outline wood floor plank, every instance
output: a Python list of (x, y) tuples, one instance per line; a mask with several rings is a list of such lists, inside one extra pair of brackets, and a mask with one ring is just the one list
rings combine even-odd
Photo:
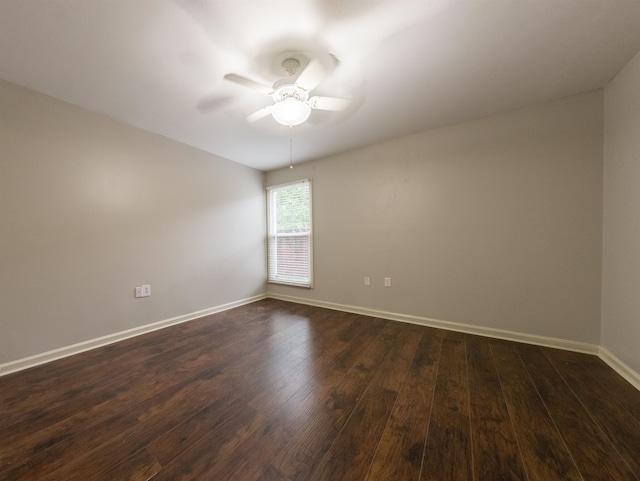
[(382, 320), (363, 316), (356, 318), (357, 323), (353, 323), (362, 329), (355, 334), (341, 352), (332, 362), (331, 367), (346, 373), (353, 367), (356, 362), (372, 344), (379, 335), (386, 323)]
[[(81, 357), (83, 363), (73, 363), (77, 356), (70, 358), (64, 358), (38, 368), (24, 372), (25, 378), (11, 375), (0, 384), (0, 390), (3, 394), (3, 403), (8, 415), (16, 405), (21, 413), (30, 402), (36, 404), (41, 408), (46, 405), (48, 411), (60, 404), (65, 404), (73, 394), (85, 396), (91, 393), (93, 389), (114, 388), (112, 383), (126, 378), (133, 372), (143, 372), (153, 366), (154, 360), (162, 363), (185, 352), (186, 347), (190, 353), (204, 343), (209, 346), (223, 345), (232, 340), (235, 333), (231, 325), (227, 325), (220, 319), (207, 318), (192, 322), (207, 327), (195, 332), (190, 324), (182, 324), (146, 334), (143, 341), (139, 336), (83, 353)], [(66, 399), (58, 401), (56, 386), (59, 378), (64, 378), (66, 383), (70, 388), (66, 393)], [(166, 338), (169, 334), (172, 339), (171, 345), (167, 347)], [(120, 369), (110, 369), (115, 359)], [(7, 419), (16, 422), (15, 415)]]
[[(27, 370), (3, 376), (0, 385), (0, 398), (6, 409), (17, 404), (21, 410), (26, 400), (37, 395), (56, 395), (56, 388), (60, 378), (64, 378), (66, 383), (80, 389), (84, 386), (93, 384), (106, 385), (111, 375), (119, 374), (120, 370), (109, 369), (115, 360), (119, 367), (134, 367), (155, 356), (182, 346), (193, 346), (197, 336), (212, 345), (219, 343), (224, 344), (236, 335), (238, 329), (244, 328), (251, 332), (263, 319), (264, 311), (258, 315), (257, 309), (265, 309), (263, 300), (252, 306), (243, 306), (242, 310), (228, 311), (148, 333), (143, 336), (137, 336), (112, 344), (84, 352), (80, 355), (64, 358)], [(271, 309), (277, 307), (280, 301), (270, 300), (265, 304)], [(279, 318), (285, 319), (292, 316), (282, 312)], [(47, 398), (41, 398), (41, 405), (45, 405)], [(167, 345), (167, 336), (172, 338), (171, 344)], [(272, 331), (278, 327), (270, 325), (268, 330)], [(287, 320), (287, 325), (298, 320)], [(84, 382), (88, 384), (77, 385), (76, 382)], [(297, 307), (293, 305), (288, 308), (292, 310)]]
[[(328, 318), (333, 325), (332, 330), (325, 333), (325, 338), (321, 341), (320, 346), (324, 342), (326, 347), (331, 343), (338, 343), (342, 346), (345, 346), (356, 338), (363, 330), (379, 323), (384, 323), (384, 321), (353, 313), (341, 313), (335, 310)], [(327, 322), (325, 319), (323, 322)]]
[(358, 481), (364, 479), (376, 450), (378, 442), (389, 417), (397, 396), (397, 392), (381, 387), (372, 385), (363, 396), (345, 425), (311, 477), (311, 481), (330, 481), (338, 479), (342, 481)]
[(330, 318), (325, 322), (318, 324), (311, 324), (310, 331), (305, 341), (292, 351), (292, 354), (304, 359), (311, 358), (315, 358), (321, 355), (332, 358), (344, 349), (348, 342), (340, 339), (340, 333), (339, 329)]
[(15, 481), (23, 479), (39, 479), (106, 442), (113, 437), (113, 433), (125, 431), (134, 427), (138, 422), (136, 416), (128, 413), (119, 413), (110, 418), (97, 422), (93, 420), (73, 426), (79, 417), (90, 419), (93, 411), (102, 409), (109, 406), (100, 405), (75, 416), (63, 424), (71, 424), (68, 428), (57, 426), (52, 426), (36, 432), (31, 435), (7, 444), (4, 449), (0, 449), (0, 475)]
[(147, 481), (155, 476), (162, 468), (159, 462), (145, 449), (141, 450), (133, 454), (123, 462), (118, 464), (111, 469), (106, 471), (103, 479), (129, 481)]
[(368, 382), (373, 378), (379, 369), (390, 350), (394, 344), (403, 327), (395, 323), (391, 323), (387, 322), (379, 334), (369, 347), (360, 357), (348, 372), (355, 374)]
[[(140, 481), (146, 481), (154, 477), (162, 468), (158, 462), (144, 448), (132, 454), (128, 455), (124, 458), (116, 461), (102, 473), (95, 471), (88, 465), (79, 466), (73, 473), (69, 473), (64, 470), (60, 470), (45, 478), (46, 481), (60, 481), (80, 479), (105, 480)], [(29, 479), (42, 479), (40, 478), (26, 478)]]
[(238, 400), (231, 392), (226, 394), (214, 400), (210, 404), (170, 430), (162, 433), (148, 445), (148, 449), (161, 464), (165, 466), (194, 444), (204, 438), (221, 425), (239, 408)]
[(265, 469), (263, 473), (257, 478), (253, 481), (292, 481), (278, 470), (271, 465), (268, 465)]
[(442, 332), (427, 328), (423, 328), (407, 377), (400, 391), (388, 422), (380, 441), (369, 471), (366, 481), (384, 481), (391, 480), (418, 481), (419, 477), (431, 410), (431, 406), (437, 373), (442, 341)]
[(153, 479), (153, 481), (179, 481), (217, 479), (206, 475), (207, 472), (226, 462), (244, 441), (253, 434), (265, 428), (268, 424), (268, 420), (251, 408), (241, 405), (226, 421), (217, 427), (198, 443), (192, 445), (161, 470)]
[[(71, 479), (82, 479), (76, 472), (86, 475), (86, 479), (99, 478), (110, 469), (114, 461), (126, 458), (129, 454), (143, 449), (152, 440), (201, 408), (206, 399), (206, 392), (214, 392), (219, 383), (219, 377), (197, 383), (186, 381), (181, 385), (174, 386), (150, 398), (131, 409), (128, 416), (135, 417), (136, 423), (123, 430), (113, 431), (107, 421), (97, 429), (86, 430), (70, 439), (71, 446), (64, 446), (58, 457), (52, 458), (56, 465), (62, 460), (66, 463), (60, 469), (55, 471), (51, 479), (62, 479), (65, 475)], [(36, 467), (31, 464), (35, 459), (30, 461), (31, 475), (49, 468), (45, 463)], [(51, 458), (51, 453), (43, 453), (44, 460)], [(193, 392), (201, 388), (202, 392), (198, 395)], [(49, 477), (41, 476), (44, 480)]]
[[(172, 342), (172, 348), (150, 358), (143, 355), (144, 361), (134, 367), (126, 365), (116, 371), (120, 374), (105, 385), (99, 381), (101, 376), (96, 376), (92, 387), (81, 389), (75, 383), (72, 389), (65, 391), (64, 395), (45, 399), (33, 399), (29, 395), (30, 403), (25, 401), (19, 415), (11, 415), (9, 410), (6, 417), (10, 419), (0, 431), (0, 436), (9, 441), (12, 435), (28, 436), (36, 426), (40, 428), (44, 426), (56, 424), (84, 406), (97, 404), (104, 398), (113, 397), (118, 390), (127, 389), (131, 378), (135, 376), (137, 384), (148, 382), (155, 383), (159, 375), (167, 372), (173, 374), (174, 380), (170, 382), (165, 375), (164, 388), (172, 382), (181, 382), (185, 374), (190, 375), (196, 373), (198, 369), (205, 369), (209, 367), (209, 358), (206, 351), (204, 353), (199, 349), (206, 345), (209, 351), (215, 344), (204, 335), (201, 340), (192, 342), (188, 349), (178, 349)], [(244, 340), (234, 343), (223, 344), (224, 348), (216, 352), (217, 361), (222, 362), (224, 353), (230, 358), (237, 355), (243, 341), (248, 346), (244, 349), (250, 349), (249, 341)], [(86, 376), (92, 377), (92, 370)], [(58, 392), (54, 389), (49, 390), (53, 393)], [(43, 401), (45, 408), (40, 407)], [(33, 407), (28, 409), (34, 402)]]
[(340, 339), (349, 342), (355, 339), (367, 330), (378, 324), (383, 325), (384, 320), (354, 313), (345, 313), (343, 312), (339, 314), (340, 324), (344, 326), (340, 333)]
[(499, 481), (503, 480), (526, 481), (526, 476), (514, 430), (502, 392), (499, 379), (491, 353), (488, 338), (468, 335), (466, 339), (467, 349), (467, 364), (469, 380), (470, 418), (474, 472), (474, 479), (485, 481)]
[(42, 477), (47, 473), (74, 459), (81, 458), (108, 441), (114, 438), (114, 433), (121, 433), (138, 428), (141, 421), (155, 413), (169, 420), (179, 415), (188, 415), (189, 410), (199, 410), (208, 403), (212, 392), (220, 388), (222, 382), (215, 368), (182, 380), (181, 383), (168, 385), (163, 389), (162, 383), (148, 385), (140, 384), (134, 389), (124, 392), (112, 402), (91, 406), (57, 425), (47, 427), (10, 444), (6, 450), (0, 450), (0, 460), (4, 457), (4, 453), (29, 453), (28, 460), (7, 465), (5, 471), (12, 472), (14, 477), (28, 469), (29, 474)]
[(307, 384), (286, 403), (276, 416), (291, 434), (289, 442), (283, 450), (276, 455), (272, 463), (280, 471), (293, 480), (297, 481), (307, 479), (314, 470), (348, 419), (369, 383), (354, 375), (333, 371), (332, 376), (316, 386), (316, 383)]
[[(310, 336), (309, 321), (299, 318), (296, 322), (285, 329), (266, 337), (263, 342), (269, 346), (269, 350), (273, 355), (278, 356), (290, 353), (299, 347), (303, 343), (308, 341)], [(301, 356), (297, 356), (296, 357), (301, 358)]]
[(306, 360), (302, 360), (289, 373), (277, 379), (270, 380), (269, 386), (257, 392), (252, 398), (248, 399), (248, 404), (264, 415), (269, 416), (273, 416), (304, 386), (309, 382), (309, 373), (311, 369), (324, 369)]
[(219, 481), (226, 480), (232, 481), (239, 480), (253, 480), (262, 476), (269, 467), (269, 463), (277, 452), (285, 446), (288, 440), (289, 434), (276, 420), (263, 417), (259, 414), (265, 421), (264, 425), (252, 433), (235, 449), (231, 455), (223, 459), (204, 474), (203, 478)]
[[(293, 480), (303, 480), (310, 476), (350, 415), (389, 351), (400, 330), (398, 325), (387, 323), (380, 334), (346, 375), (338, 371), (331, 372), (329, 378), (321, 380), (316, 388), (313, 384), (307, 386), (308, 391), (302, 390), (292, 398), (278, 415), (288, 417), (294, 420), (291, 427), (292, 439), (285, 449), (274, 460), (273, 465)], [(319, 356), (323, 363), (330, 364), (331, 356)], [(341, 378), (341, 382), (334, 381)]]
[(443, 479), (454, 481), (472, 481), (471, 462), (470, 429), (468, 417), (458, 412), (453, 412), (441, 406), (433, 405), (420, 479), (426, 481), (439, 481)]
[(33, 368), (4, 376), (0, 385), (0, 396), (4, 408), (8, 414), (13, 406), (21, 411), (25, 403), (33, 402), (43, 406), (59, 393), (55, 388), (61, 378), (65, 378), (68, 388), (82, 389), (93, 384), (93, 380), (99, 379), (101, 385), (107, 384), (109, 376), (114, 374), (114, 370), (104, 369), (116, 358), (120, 364), (126, 364), (127, 357), (143, 360), (148, 356), (153, 356), (149, 352), (154, 351), (156, 346), (166, 342), (162, 337), (163, 333), (156, 331), (157, 340), (150, 332), (144, 336), (148, 343), (145, 347), (141, 346), (139, 338), (133, 338), (82, 353), (82, 355), (64, 358)]
[[(154, 403), (148, 403), (138, 406), (133, 410), (145, 409), (134, 421), (133, 426), (137, 426), (137, 421), (145, 421), (157, 417), (162, 422), (153, 429), (160, 429), (178, 415), (185, 417), (207, 405), (212, 394), (219, 392), (222, 384), (228, 384), (233, 375), (241, 376), (247, 368), (238, 370), (237, 364), (247, 362), (256, 362), (261, 356), (260, 350), (254, 350), (247, 354), (235, 352), (233, 356), (221, 356), (222, 365), (227, 366), (224, 377), (212, 380), (220, 370), (214, 369), (198, 373), (196, 367), (209, 365), (206, 359), (196, 356), (190, 367), (197, 375), (197, 379), (185, 380), (180, 377), (182, 372), (177, 372), (171, 377), (177, 380), (181, 379), (186, 386), (173, 391), (169, 389), (165, 391), (169, 395), (163, 402), (163, 397), (153, 393), (159, 389), (170, 387), (174, 383), (160, 382), (156, 379), (149, 381), (148, 385), (140, 384), (117, 402), (106, 408), (125, 411), (147, 399), (154, 399)], [(114, 436), (109, 436), (110, 424), (106, 422), (90, 430), (86, 426), (82, 433), (75, 435), (73, 431), (64, 430), (65, 436), (69, 436), (61, 446), (54, 446), (58, 452), (62, 448), (68, 457), (82, 457), (86, 450), (96, 448), (96, 443), (104, 442)], [(49, 470), (55, 467), (50, 462), (48, 466), (38, 464), (39, 460), (53, 458), (43, 453), (39, 452), (29, 460), (29, 468), (33, 473), (43, 469)], [(65, 455), (53, 456), (56, 465), (65, 461)], [(101, 419), (99, 413), (93, 410), (91, 422)], [(115, 420), (131, 424), (131, 416), (124, 419)], [(137, 436), (127, 439), (130, 444)], [(75, 449), (71, 450), (70, 445), (76, 445)], [(140, 439), (140, 443), (144, 444), (144, 439)], [(69, 421), (75, 424), (75, 419)], [(119, 403), (122, 407), (118, 408)]]
[(468, 379), (466, 361), (466, 339), (464, 334), (449, 331), (445, 333), (441, 350), (441, 360), (439, 367), (436, 383), (433, 404), (442, 407), (453, 412), (459, 412), (465, 416), (469, 416), (468, 387)]
[(93, 393), (83, 396), (78, 396), (73, 393), (66, 392), (57, 396), (52, 405), (45, 404), (42, 408), (39, 403), (30, 403), (24, 407), (22, 411), (6, 413), (7, 419), (0, 431), (0, 439), (11, 442), (18, 437), (28, 436), (38, 429), (58, 423), (72, 416), (86, 406), (104, 403), (116, 398), (117, 394), (113, 389), (97, 389)]
[[(256, 366), (256, 359), (261, 357), (258, 350), (238, 358), (234, 363), (228, 365), (219, 381), (219, 387), (210, 394), (223, 393), (218, 397), (214, 399), (209, 398), (210, 404), (156, 439), (149, 446), (150, 450), (162, 464), (166, 464), (187, 447), (197, 442), (223, 421), (234, 408), (244, 403), (253, 398), (259, 393), (269, 392), (274, 382), (288, 375), (302, 360), (288, 355), (273, 358), (270, 362), (261, 364), (257, 369), (247, 370), (247, 365)], [(152, 414), (162, 415), (160, 411)]]
[(579, 353), (571, 353), (585, 370), (600, 384), (605, 391), (619, 393), (616, 397), (629, 413), (633, 415), (636, 420), (640, 421), (640, 399), (637, 395), (638, 391), (635, 387), (616, 372), (597, 356)]
[(443, 341), (427, 437), (420, 479), (426, 481), (439, 481), (443, 479), (454, 481), (472, 481), (472, 473), (467, 370), (465, 338), (462, 334), (447, 332)]
[(582, 478), (560, 434), (556, 428), (526, 369), (512, 343), (493, 340), (490, 344), (505, 399), (518, 440), (529, 481), (581, 481)]
[(420, 330), (417, 326), (409, 325), (403, 328), (395, 338), (384, 360), (380, 365), (371, 382), (375, 384), (397, 392), (399, 391), (406, 377), (420, 339)]
[(640, 423), (629, 412), (618, 398), (602, 387), (582, 366), (573, 353), (550, 349), (544, 351), (545, 357), (551, 362), (568, 384), (592, 417), (631, 469), (636, 477), (640, 478)]
[[(271, 299), (263, 300), (126, 340), (0, 378), (0, 480), (5, 481), (103, 481), (124, 480), (307, 481), (311, 478), (415, 481), (419, 479), (491, 481), (499, 478), (517, 481), (591, 480), (628, 481), (630, 474), (640, 481), (640, 429), (638, 417), (640, 393), (594, 356), (519, 346), (505, 342)], [(524, 475), (517, 467), (513, 433), (520, 449)]]
[[(548, 361), (539, 347), (521, 344), (516, 347), (537, 389), (565, 442), (581, 474), (585, 481), (600, 481), (603, 468), (608, 473), (611, 479), (622, 481), (637, 481), (636, 477), (622, 457), (613, 453), (611, 442), (607, 438), (595, 422), (588, 422), (589, 414), (556, 370)], [(586, 421), (576, 425), (576, 419), (582, 419)]]

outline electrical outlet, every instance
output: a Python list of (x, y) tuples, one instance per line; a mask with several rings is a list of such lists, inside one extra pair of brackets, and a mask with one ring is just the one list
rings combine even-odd
[(391, 278), (389, 277), (385, 277), (384, 279), (384, 283), (385, 287), (391, 287)]
[(370, 286), (371, 284), (371, 278), (369, 276), (365, 276), (364, 279), (364, 285), (366, 286)]
[(149, 297), (151, 294), (151, 290), (150, 285), (146, 284), (148, 285), (136, 286), (135, 289), (135, 296), (136, 298)]

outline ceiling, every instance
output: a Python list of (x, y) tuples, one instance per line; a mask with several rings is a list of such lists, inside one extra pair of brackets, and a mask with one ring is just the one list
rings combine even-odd
[[(41, 92), (266, 172), (289, 164), (291, 134), (294, 164), (425, 130), (441, 127), (605, 86), (640, 48), (640, 0), (170, 0), (0, 0), (0, 78)], [(270, 85), (284, 76), (278, 67), (288, 51), (304, 59), (321, 59), (327, 75), (312, 93), (352, 99), (347, 109), (341, 112), (313, 111), (307, 123), (291, 128), (277, 124), (270, 116), (249, 124), (245, 116), (274, 102), (268, 96), (222, 78), (230, 72)]]

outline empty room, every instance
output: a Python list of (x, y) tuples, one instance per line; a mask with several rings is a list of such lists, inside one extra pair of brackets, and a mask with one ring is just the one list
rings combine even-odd
[(0, 0), (0, 481), (48, 481), (640, 481), (640, 0)]

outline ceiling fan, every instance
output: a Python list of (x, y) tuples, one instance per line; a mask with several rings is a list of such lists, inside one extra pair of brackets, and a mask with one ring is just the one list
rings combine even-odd
[(350, 100), (336, 97), (310, 96), (311, 91), (317, 87), (325, 77), (325, 71), (321, 62), (317, 59), (311, 60), (295, 79), (301, 61), (293, 57), (284, 59), (281, 65), (286, 77), (275, 82), (272, 87), (233, 73), (225, 75), (224, 79), (255, 90), (271, 97), (274, 103), (247, 116), (247, 120), (251, 123), (255, 122), (271, 114), (278, 123), (291, 127), (302, 123), (307, 120), (312, 110), (341, 111), (349, 106)]

